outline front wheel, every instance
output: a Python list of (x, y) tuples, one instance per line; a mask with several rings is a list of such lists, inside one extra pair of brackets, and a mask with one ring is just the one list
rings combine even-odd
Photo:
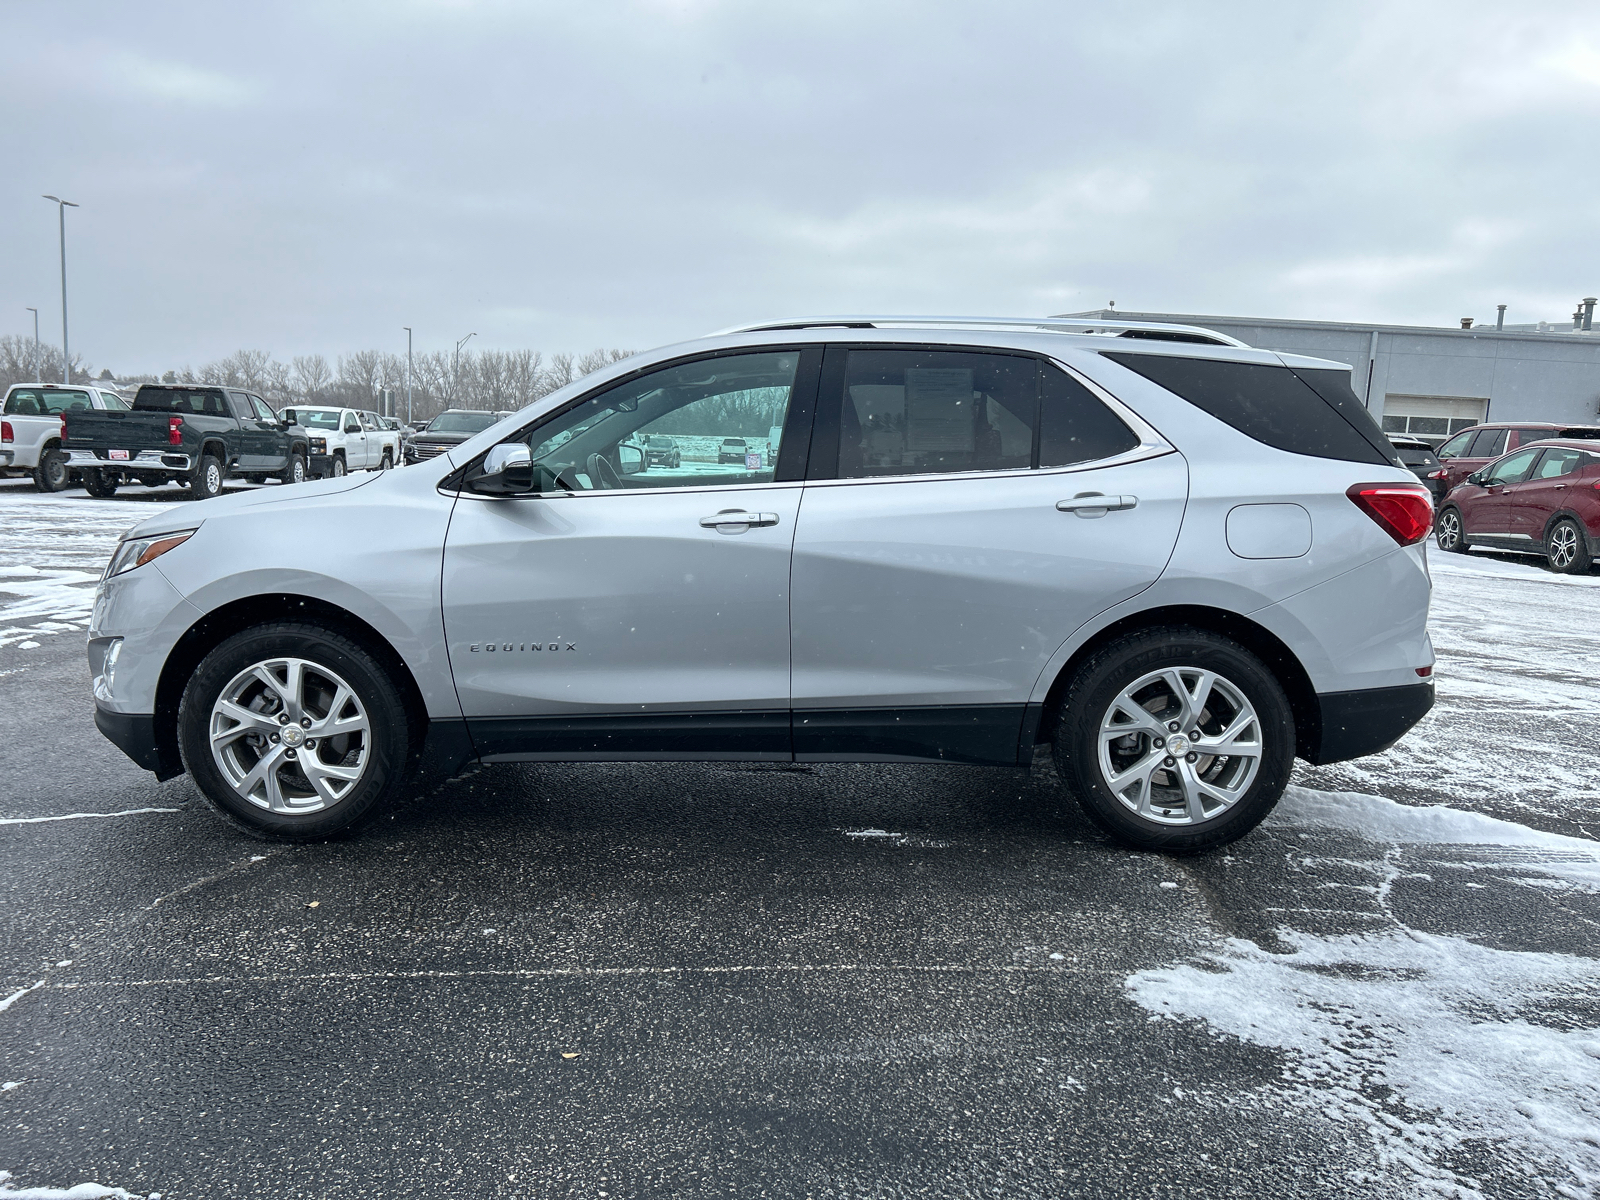
[(337, 455), (332, 459), (331, 468), (331, 475), (335, 478), (339, 478), (344, 477), (347, 473), (346, 462), (342, 455)]
[(70, 475), (66, 462), (66, 456), (57, 449), (52, 448), (45, 451), (33, 473), (33, 479), (36, 490), (42, 493), (54, 493), (65, 489), (68, 485)]
[(178, 731), (183, 763), (210, 807), (235, 827), (256, 838), (290, 841), (322, 840), (350, 832), (380, 813), (402, 789), (409, 746), (408, 718), (394, 681), (371, 653), (343, 635), (314, 625), (280, 622), (245, 630), (208, 653), (186, 686), (179, 706)]
[(83, 472), (84, 486), (89, 495), (98, 498), (107, 498), (113, 496), (121, 482), (120, 473), (92, 467)]
[(1120, 639), (1094, 653), (1076, 675), (1056, 729), (1053, 750), (1058, 773), (1073, 791), (1089, 819), (1117, 840), (1136, 849), (1182, 853), (1202, 851), (1228, 844), (1253, 829), (1275, 806), (1288, 783), (1295, 750), (1295, 729), (1287, 696), (1270, 670), (1250, 651), (1220, 634), (1192, 628), (1149, 630)]
[(1465, 553), (1469, 547), (1464, 532), (1460, 511), (1452, 506), (1442, 509), (1437, 519), (1435, 534), (1437, 544), (1442, 551), (1460, 553)]
[(1572, 574), (1587, 574), (1592, 564), (1584, 529), (1571, 518), (1564, 518), (1553, 526), (1547, 535), (1545, 550), (1550, 567), (1557, 572)]

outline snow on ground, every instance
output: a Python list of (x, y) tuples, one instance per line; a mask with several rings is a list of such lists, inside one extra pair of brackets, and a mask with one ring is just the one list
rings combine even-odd
[(13, 1176), (10, 1172), (0, 1170), (0, 1200), (161, 1200), (161, 1192), (149, 1193), (147, 1197), (116, 1187), (108, 1187), (94, 1183), (83, 1183), (67, 1189), (39, 1186), (16, 1189), (12, 1187)]

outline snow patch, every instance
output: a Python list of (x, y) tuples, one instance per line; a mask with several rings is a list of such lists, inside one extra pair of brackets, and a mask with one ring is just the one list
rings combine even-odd
[(1216, 1032), (1287, 1053), (1283, 1079), (1291, 1105), (1367, 1129), (1382, 1165), (1425, 1186), (1477, 1200), (1482, 1184), (1447, 1166), (1454, 1152), (1470, 1139), (1502, 1144), (1546, 1174), (1549, 1187), (1585, 1197), (1600, 1187), (1600, 1031), (1561, 1016), (1600, 1003), (1600, 963), (1564, 955), (1503, 951), (1410, 930), (1323, 938), (1281, 929), (1292, 953), (1270, 954), (1248, 941), (1230, 939), (1199, 962), (1139, 972), (1125, 982), (1128, 995), (1157, 1019), (1202, 1020)]
[(155, 1192), (147, 1195), (131, 1193), (121, 1188), (104, 1186), (96, 1183), (82, 1183), (68, 1189), (46, 1187), (12, 1188), (11, 1182), (14, 1177), (9, 1171), (0, 1170), (0, 1200), (160, 1200), (161, 1193)]
[(0, 818), (0, 825), (16, 825), (91, 818), (100, 819), (151, 813), (174, 813), (182, 810), (174, 807), (147, 807), (106, 813), (85, 812), (35, 817), (17, 818)]

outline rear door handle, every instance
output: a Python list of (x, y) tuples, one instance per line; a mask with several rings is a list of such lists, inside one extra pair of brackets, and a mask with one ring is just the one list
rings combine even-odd
[(1137, 507), (1138, 497), (1129, 495), (1105, 495), (1101, 493), (1081, 493), (1071, 499), (1058, 501), (1055, 506), (1058, 511), (1075, 513), (1081, 517), (1092, 518), (1104, 516), (1107, 512), (1129, 510)]
[(763, 512), (752, 513), (744, 510), (725, 510), (713, 516), (702, 517), (699, 521), (700, 527), (721, 529), (735, 527), (740, 528), (776, 526), (780, 521), (777, 513)]

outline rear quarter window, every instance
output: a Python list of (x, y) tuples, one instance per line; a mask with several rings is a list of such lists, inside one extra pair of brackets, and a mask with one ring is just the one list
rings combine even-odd
[(1346, 372), (1331, 369), (1295, 371), (1279, 365), (1132, 353), (1102, 352), (1104, 356), (1148, 379), (1259, 442), (1292, 453), (1337, 460), (1402, 466), (1387, 443), (1381, 431), (1348, 386)]

